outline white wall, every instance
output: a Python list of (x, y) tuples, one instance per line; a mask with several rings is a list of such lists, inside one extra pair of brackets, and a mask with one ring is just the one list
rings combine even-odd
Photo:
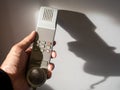
[(57, 51), (58, 55), (56, 59), (52, 61), (56, 66), (55, 70), (53, 71), (53, 75), (51, 79), (47, 81), (47, 83), (37, 90), (91, 90), (94, 86), (94, 90), (119, 90), (120, 88), (120, 61), (120, 54), (119, 56), (120, 50), (120, 17), (119, 19), (120, 13), (119, 11), (120, 7), (120, 1), (118, 0), (62, 0), (40, 0), (42, 1), (36, 0), (4, 0), (0, 2), (0, 39), (1, 43), (0, 48), (0, 60), (2, 61), (12, 45), (20, 40), (30, 32), (35, 29), (36, 25), (37, 17), (37, 12), (40, 6), (44, 5), (57, 8), (62, 11), (59, 11), (57, 31), (55, 41), (56, 39), (57, 44), (54, 49)]

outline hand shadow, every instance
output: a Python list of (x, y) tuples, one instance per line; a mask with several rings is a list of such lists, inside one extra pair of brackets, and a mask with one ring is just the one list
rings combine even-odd
[(68, 43), (69, 49), (72, 52), (79, 57), (86, 61), (85, 65), (84, 66), (84, 71), (87, 73), (98, 76), (103, 76), (104, 78), (104, 79), (93, 84), (89, 87), (93, 89), (95, 85), (97, 85), (105, 81), (108, 77), (113, 76), (120, 76), (120, 55), (112, 51), (116, 48), (108, 46), (97, 34), (95, 31), (96, 28), (94, 24), (89, 20), (85, 14), (80, 13), (71, 11), (61, 10), (60, 12), (59, 10), (58, 20), (58, 24), (66, 30), (76, 41)]

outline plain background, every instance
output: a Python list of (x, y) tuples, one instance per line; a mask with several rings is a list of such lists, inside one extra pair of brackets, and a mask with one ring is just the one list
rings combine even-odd
[(12, 45), (18, 42), (32, 31), (36, 29), (37, 17), (39, 9), (42, 5), (53, 7), (59, 9), (57, 30), (55, 39), (58, 44), (53, 48), (57, 51), (58, 57), (51, 61), (55, 63), (55, 68), (53, 72), (52, 78), (47, 81), (42, 87), (38, 88), (38, 90), (94, 90), (119, 90), (120, 88), (120, 31), (120, 11), (119, 13), (120, 5), (120, 0), (1, 0), (0, 3), (0, 61), (2, 62), (10, 49)]

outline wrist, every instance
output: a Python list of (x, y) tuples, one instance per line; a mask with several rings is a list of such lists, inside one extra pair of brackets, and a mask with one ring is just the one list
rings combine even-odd
[[(13, 89), (16, 90), (14, 89), (15, 87), (15, 80), (16, 80), (14, 76), (10, 70), (10, 68), (7, 66), (3, 67), (5, 66), (1, 66), (0, 69), (6, 73), (10, 79)], [(13, 69), (11, 69), (11, 70), (12, 70)]]
[(13, 87), (12, 82), (9, 75), (3, 70), (0, 68), (0, 82), (2, 85), (0, 87), (2, 90), (4, 89), (5, 90), (13, 90)]

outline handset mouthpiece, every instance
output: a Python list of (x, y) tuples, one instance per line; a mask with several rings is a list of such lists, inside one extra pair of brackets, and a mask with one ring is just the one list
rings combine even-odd
[(27, 79), (29, 83), (32, 87), (39, 87), (44, 84), (47, 79), (47, 70), (42, 68), (36, 67), (32, 68), (31, 68), (27, 74)]

